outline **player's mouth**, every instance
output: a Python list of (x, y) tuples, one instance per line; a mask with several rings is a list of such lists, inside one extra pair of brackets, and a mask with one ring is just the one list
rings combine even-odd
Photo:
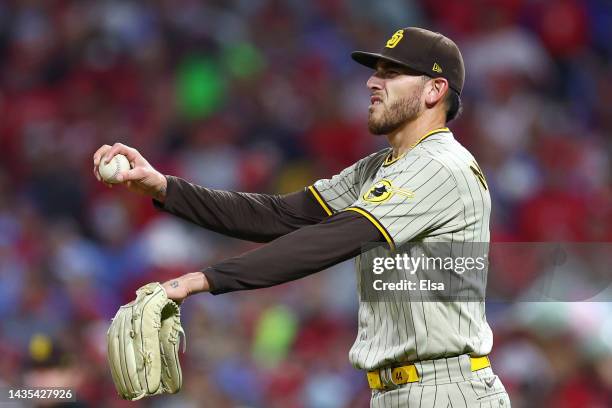
[(383, 103), (383, 101), (381, 97), (377, 95), (372, 95), (370, 99), (370, 108), (371, 108), (378, 105)]

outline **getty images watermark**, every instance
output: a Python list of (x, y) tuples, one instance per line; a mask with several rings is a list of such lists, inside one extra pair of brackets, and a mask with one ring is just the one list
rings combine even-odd
[(612, 301), (612, 276), (609, 272), (609, 266), (612, 262), (612, 243), (475, 243), (438, 242), (432, 243), (414, 242), (406, 244), (391, 252), (379, 244), (365, 245), (358, 261), (360, 271), (358, 285), (362, 300), (378, 302), (385, 301), (465, 301), (469, 302), (494, 301), (506, 302), (525, 301), (529, 302), (556, 301), (572, 302), (577, 301)]
[[(454, 257), (449, 256), (443, 257), (428, 257), (423, 253), (419, 256), (412, 256), (407, 253), (396, 253), (395, 256), (374, 257), (372, 264), (372, 272), (376, 275), (380, 275), (386, 272), (395, 271), (402, 271), (412, 276), (416, 275), (419, 270), (444, 271), (461, 275), (474, 270), (484, 271), (487, 267), (487, 254), (475, 257), (466, 257), (462, 256)], [(422, 290), (429, 291), (431, 290), (442, 291), (446, 290), (445, 281), (435, 281), (425, 278), (417, 281), (406, 279), (402, 279), (398, 282), (388, 282), (382, 279), (377, 279), (373, 281), (373, 289), (378, 291), (385, 290)]]

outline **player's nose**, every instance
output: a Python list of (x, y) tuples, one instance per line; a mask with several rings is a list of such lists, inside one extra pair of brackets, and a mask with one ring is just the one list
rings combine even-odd
[(372, 91), (373, 90), (382, 90), (384, 87), (384, 79), (383, 79), (378, 76), (374, 74), (369, 77), (369, 78), (366, 83), (367, 87)]

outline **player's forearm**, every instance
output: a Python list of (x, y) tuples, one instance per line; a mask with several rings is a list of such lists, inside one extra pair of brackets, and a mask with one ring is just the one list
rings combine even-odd
[(257, 249), (219, 263), (203, 271), (211, 288), (211, 293), (215, 294), (273, 286), (304, 277), (351, 258), (359, 254), (364, 243), (380, 241), (382, 238), (380, 233), (367, 219), (356, 213), (346, 212), (336, 215), (318, 224), (302, 228)]
[(167, 176), (167, 187), (163, 195), (163, 200), (154, 201), (155, 205), (160, 209), (213, 231), (237, 238), (258, 242), (267, 242), (304, 226), (320, 222), (326, 216), (324, 211), (307, 192), (299, 192), (283, 196), (232, 192), (208, 189), (188, 182), (177, 177)]

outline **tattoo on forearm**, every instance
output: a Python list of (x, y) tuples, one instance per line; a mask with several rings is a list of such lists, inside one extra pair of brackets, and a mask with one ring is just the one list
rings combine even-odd
[(174, 281), (172, 282), (171, 282), (170, 286), (173, 288), (177, 288), (179, 285), (178, 281)]

